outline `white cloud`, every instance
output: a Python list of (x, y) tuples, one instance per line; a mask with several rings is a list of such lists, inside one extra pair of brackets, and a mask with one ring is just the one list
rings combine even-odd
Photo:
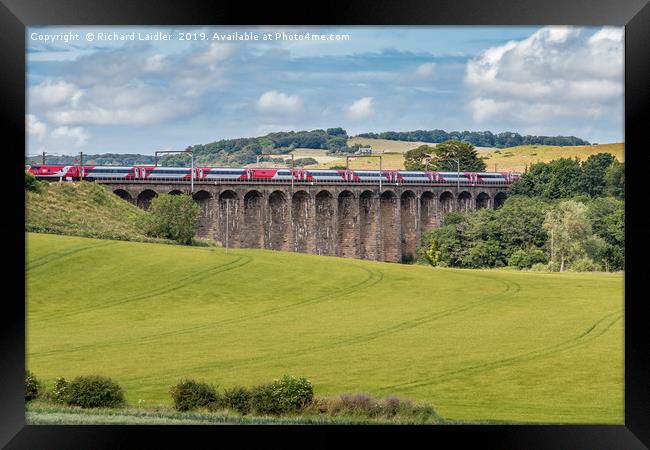
[(74, 84), (61, 80), (49, 80), (36, 86), (35, 86), (29, 90), (33, 102), (37, 105), (40, 105), (50, 107), (68, 103), (76, 104), (84, 93)]
[(143, 68), (144, 72), (160, 72), (164, 70), (167, 66), (167, 61), (165, 55), (159, 54), (155, 54), (148, 57), (145, 61)]
[(375, 113), (373, 105), (374, 100), (373, 97), (364, 97), (354, 102), (347, 108), (346, 113), (349, 118), (354, 119), (359, 119), (366, 118), (371, 116)]
[(418, 78), (428, 78), (432, 77), (435, 73), (436, 64), (434, 63), (426, 63), (419, 65), (415, 72), (415, 77)]
[(90, 136), (82, 127), (72, 127), (62, 126), (53, 130), (50, 136), (53, 140), (55, 144), (62, 145), (71, 145), (78, 147), (85, 145)]
[(146, 125), (160, 123), (187, 113), (191, 110), (189, 105), (172, 95), (164, 89), (151, 87), (141, 83), (137, 82), (133, 84), (118, 86), (97, 86), (87, 90), (82, 101), (69, 105), (48, 109), (45, 115), (52, 122), (58, 125), (75, 125), (82, 124), (105, 125)]
[(292, 113), (297, 112), (301, 107), (302, 103), (298, 95), (288, 95), (274, 90), (265, 92), (261, 95), (257, 102), (257, 109), (263, 112)]
[(202, 49), (193, 54), (189, 59), (189, 62), (199, 65), (211, 65), (226, 60), (234, 53), (235, 49), (233, 45), (220, 42), (211, 42), (207, 49)]
[(465, 81), (471, 95), (467, 107), (476, 122), (485, 122), (497, 118), (501, 120), (512, 119), (528, 123), (567, 116), (586, 117), (598, 117), (615, 107), (620, 110), (623, 99), (623, 33), (621, 28), (604, 27), (589, 37), (582, 29), (572, 27), (543, 27), (525, 40), (513, 41), (488, 49), (467, 63)]
[(36, 137), (39, 142), (42, 142), (46, 136), (47, 132), (47, 125), (43, 122), (39, 121), (37, 117), (31, 113), (26, 116), (26, 130), (28, 135)]

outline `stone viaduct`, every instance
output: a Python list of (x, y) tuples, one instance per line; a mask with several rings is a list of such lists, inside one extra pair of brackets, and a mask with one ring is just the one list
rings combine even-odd
[[(453, 211), (465, 211), (480, 208), (498, 208), (506, 199), (507, 185), (430, 185), (385, 183), (380, 192), (379, 185), (296, 183), (225, 182), (195, 183), (192, 196), (201, 208), (202, 213), (198, 224), (197, 235), (214, 239), (229, 248), (260, 248), (394, 262), (408, 261), (415, 258), (422, 232), (438, 226), (446, 213)], [(188, 182), (155, 182), (136, 180), (132, 181), (100, 181), (118, 196), (146, 210), (154, 197), (160, 193), (179, 194), (192, 192)]]

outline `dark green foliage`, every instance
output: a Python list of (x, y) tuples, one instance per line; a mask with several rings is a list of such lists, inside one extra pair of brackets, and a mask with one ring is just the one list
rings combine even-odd
[(254, 412), (261, 415), (268, 414), (277, 415), (281, 413), (279, 406), (277, 403), (272, 385), (270, 383), (256, 386), (251, 389), (251, 407)]
[(592, 230), (595, 235), (603, 240), (603, 244), (600, 246), (592, 257), (603, 264), (605, 270), (621, 270), (624, 268), (625, 250), (625, 208), (624, 201), (609, 197), (607, 198), (597, 198), (588, 203), (588, 210), (587, 214), (592, 226)]
[(38, 181), (34, 175), (26, 171), (25, 174), (25, 190), (36, 192), (41, 192), (46, 182)]
[(250, 413), (251, 409), (251, 391), (243, 387), (233, 387), (224, 391), (222, 398), (222, 403), (224, 407), (234, 410), (243, 415)]
[(522, 175), (521, 179), (511, 185), (508, 190), (511, 195), (523, 195), (548, 199), (570, 198), (583, 195), (590, 197), (596, 197), (604, 195), (614, 195), (620, 198), (624, 197), (624, 167), (610, 153), (600, 153), (591, 156), (582, 163), (577, 159), (562, 158), (546, 163), (538, 163), (532, 164), (527, 172)]
[(344, 165), (334, 165), (329, 167), (330, 170), (345, 170), (346, 168), (346, 166)]
[(285, 375), (280, 379), (273, 382), (274, 383), (260, 385), (253, 388), (251, 392), (251, 408), (258, 414), (270, 414), (275, 415), (298, 412), (312, 402), (313, 398), (313, 387), (307, 379)]
[(305, 378), (296, 378), (285, 374), (281, 379), (275, 381), (272, 385), (280, 410), (285, 413), (296, 412), (310, 404), (313, 398), (313, 385)]
[(462, 266), (468, 268), (496, 267), (500, 267), (504, 265), (504, 255), (499, 242), (494, 240), (480, 240), (475, 242), (472, 246), (468, 248), (462, 259)]
[[(467, 143), (456, 140), (447, 140), (435, 146), (430, 154), (431, 158), (428, 168), (434, 171), (447, 171), (451, 172), (459, 170), (462, 171), (471, 171), (480, 172), (486, 169), (485, 163), (479, 156), (472, 144)], [(405, 155), (405, 167), (409, 170), (423, 170), (421, 169), (412, 168), (407, 165), (408, 155)], [(418, 152), (428, 153), (428, 150), (418, 147), (422, 150), (414, 149)], [(458, 160), (460, 165), (459, 167), (454, 160)], [(421, 167), (416, 164), (412, 167)]]
[(364, 133), (359, 135), (359, 137), (406, 141), (416, 141), (434, 143), (439, 143), (449, 140), (458, 140), (482, 147), (509, 147), (521, 145), (532, 145), (536, 144), (543, 145), (569, 146), (580, 145), (589, 145), (589, 142), (573, 136), (533, 136), (529, 135), (523, 136), (517, 133), (509, 132), (504, 132), (497, 134), (487, 131), (455, 131), (447, 132), (443, 130), (435, 129), (437, 130), (421, 130), (402, 132), (391, 131), (379, 133)]
[(536, 247), (531, 247), (523, 249), (518, 249), (513, 252), (508, 260), (508, 265), (520, 269), (528, 269), (537, 264), (546, 264), (548, 261), (548, 257), (546, 253), (543, 249)]
[(80, 376), (71, 381), (67, 387), (67, 394), (65, 398), (66, 403), (71, 406), (79, 406), (83, 408), (112, 408), (124, 406), (125, 403), (123, 390), (118, 384), (109, 378), (101, 376)]
[(404, 165), (406, 170), (421, 171), (426, 170), (427, 166), (426, 162), (431, 156), (434, 150), (434, 147), (423, 145), (408, 151), (404, 155)]
[[(557, 209), (567, 202), (545, 201), (538, 198), (523, 196), (513, 196), (508, 198), (501, 208), (494, 210), (485, 208), (467, 213), (452, 212), (445, 216), (440, 227), (423, 233), (419, 251), (420, 260), (435, 266), (445, 266), (471, 268), (510, 266), (522, 269), (546, 263), (561, 250), (565, 256), (559, 260), (555, 259), (549, 267), (554, 270), (564, 269), (567, 264), (582, 258), (590, 258), (596, 266), (608, 270), (622, 270), (624, 266), (624, 248), (625, 228), (624, 201), (609, 197), (590, 198), (586, 196), (574, 197), (570, 204), (576, 208), (575, 219), (583, 222), (584, 231), (565, 229), (565, 225), (575, 228), (575, 220), (549, 217), (550, 211), (564, 216), (567, 211)], [(553, 244), (548, 233), (552, 229), (556, 235)], [(583, 267), (591, 267), (582, 260)]]
[(200, 212), (200, 208), (192, 198), (188, 195), (179, 195), (161, 194), (153, 199), (149, 209), (149, 213), (144, 220), (143, 227), (148, 236), (170, 239), (182, 244), (191, 244), (194, 237), (195, 228)]
[(25, 400), (28, 401), (32, 400), (38, 397), (41, 393), (42, 389), (42, 385), (40, 381), (28, 370), (25, 373)]
[(621, 163), (615, 160), (607, 169), (604, 176), (605, 184), (605, 193), (614, 197), (622, 199), (625, 197), (625, 163)]
[(206, 408), (220, 401), (219, 395), (214, 387), (206, 383), (202, 383), (191, 379), (182, 380), (176, 385), (171, 387), (170, 394), (174, 402), (175, 409), (179, 411), (189, 411), (198, 408)]
[[(221, 140), (205, 144), (200, 144), (189, 147), (194, 153), (195, 165), (201, 165), (237, 167), (247, 164), (255, 163), (259, 154), (288, 154), (296, 148), (326, 149), (330, 152), (349, 153), (355, 150), (347, 146), (347, 133), (341, 128), (331, 128), (326, 130), (321, 129), (306, 131), (275, 132), (259, 137)], [(161, 160), (161, 164), (188, 167), (191, 161), (188, 154), (175, 154), (166, 156)]]

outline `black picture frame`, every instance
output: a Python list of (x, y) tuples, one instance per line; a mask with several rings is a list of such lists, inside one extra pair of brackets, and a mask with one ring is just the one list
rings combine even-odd
[[(469, 443), (486, 448), (569, 449), (635, 449), (650, 446), (650, 355), (644, 313), (644, 264), (648, 250), (649, 219), (644, 218), (644, 167), (648, 167), (649, 151), (644, 140), (650, 120), (650, 7), (645, 0), (546, 0), (504, 0), (489, 3), (481, 0), (407, 1), (369, 0), (350, 2), (304, 3), (302, 7), (266, 2), (253, 4), (231, 1), (115, 0), (107, 1), (61, 0), (0, 0), (0, 91), (0, 111), (6, 145), (3, 158), (8, 161), (4, 188), (11, 205), (0, 223), (5, 246), (10, 243), (15, 250), (5, 248), (9, 271), (3, 271), (5, 278), (0, 331), (0, 406), (2, 413), (0, 444), (9, 448), (109, 448), (134, 446), (138, 440), (150, 447), (165, 447), (184, 440), (192, 447), (201, 438), (216, 446), (225, 444), (225, 438), (236, 438), (249, 444), (251, 439), (281, 439), (283, 445), (294, 443), (301, 446), (341, 442), (353, 431), (383, 442), (393, 439), (405, 446), (404, 436), (423, 439), (426, 444), (437, 445), (444, 439), (453, 441), (455, 446)], [(293, 25), (604, 25), (625, 26), (625, 140), (627, 166), (625, 308), (625, 425), (617, 426), (486, 426), (378, 427), (260, 427), (201, 427), (117, 426), (26, 426), (23, 387), (25, 343), (25, 308), (24, 257), (24, 201), (22, 168), (24, 160), (17, 147), (25, 146), (25, 27), (40, 25), (155, 25), (244, 25), (248, 24)]]

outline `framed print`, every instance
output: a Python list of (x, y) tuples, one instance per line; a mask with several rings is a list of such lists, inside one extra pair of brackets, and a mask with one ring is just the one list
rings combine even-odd
[(297, 11), (277, 4), (255, 8), (235, 3), (67, 2), (60, 4), (3, 0), (3, 120), (16, 144), (6, 147), (11, 160), (23, 158), (10, 166), (13, 207), (4, 225), (19, 261), (6, 285), (23, 287), (8, 300), (3, 329), (2, 443), (8, 447), (121, 447), (140, 437), (150, 444), (191, 436), (214, 443), (226, 436), (284, 440), (317, 432), (333, 443), (348, 431), (383, 440), (405, 431), (420, 439), (446, 438), (498, 448), (647, 448), (648, 351), (643, 320), (645, 233), (643, 174), (648, 95), (648, 6), (642, 1), (541, 4), (514, 1), (491, 6), (478, 2), (358, 2)]

